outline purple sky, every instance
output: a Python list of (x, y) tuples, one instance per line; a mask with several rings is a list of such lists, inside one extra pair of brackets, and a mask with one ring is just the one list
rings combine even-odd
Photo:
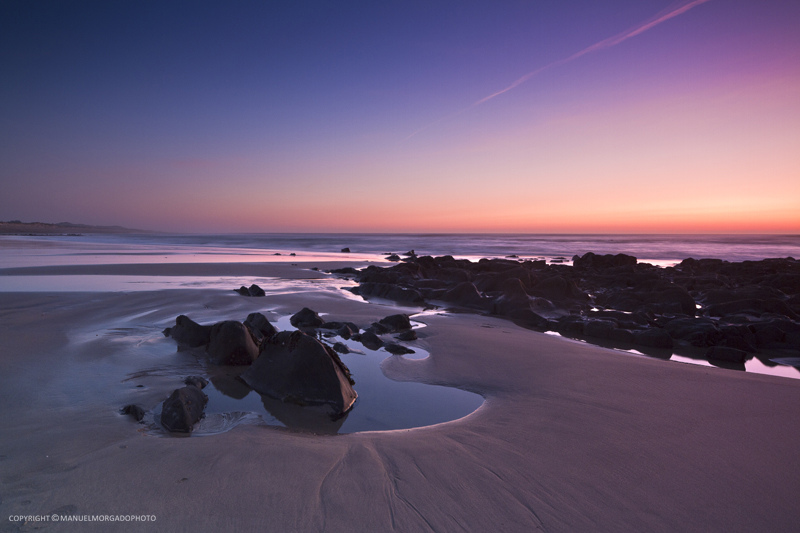
[(0, 2), (0, 220), (65, 221), (179, 231), (254, 231), (800, 232), (800, 2), (781, 0), (610, 1), (380, 2), (197, 2), (34, 2), (22, 0)]

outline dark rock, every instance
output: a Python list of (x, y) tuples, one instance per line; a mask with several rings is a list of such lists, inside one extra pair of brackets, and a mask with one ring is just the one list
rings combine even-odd
[(250, 293), (247, 287), (243, 286), (242, 286), (238, 289), (234, 289), (234, 291), (243, 296), (250, 296)]
[(386, 258), (387, 261), (396, 262), (398, 262), (402, 259), (396, 254), (390, 254), (392, 255), (388, 255)]
[(351, 387), (354, 383), (347, 368), (341, 361), (334, 350), (301, 331), (280, 332), (264, 343), (260, 356), (253, 365), (242, 374), (241, 378), (257, 392), (287, 402), (303, 405), (322, 405), (332, 416), (340, 416), (351, 408), (357, 397), (357, 392)]
[(252, 284), (248, 289), (249, 296), (254, 297), (261, 297), (265, 296), (265, 292), (262, 288), (255, 284)]
[(378, 324), (384, 327), (386, 333), (395, 333), (411, 329), (412, 327), (408, 314), (396, 314), (395, 315), (391, 315), (379, 320)]
[(350, 253), (351, 251), (349, 247), (346, 247), (341, 249), (341, 253)]
[(365, 347), (371, 350), (379, 350), (383, 345), (383, 341), (373, 332), (368, 330), (361, 334), (357, 340), (362, 343)]
[(725, 335), (720, 331), (712, 320), (700, 318), (677, 318), (666, 323), (664, 328), (673, 339), (677, 339), (689, 342), (692, 346), (703, 347), (713, 346), (720, 343)]
[(394, 343), (387, 343), (383, 346), (388, 352), (394, 355), (399, 355), (415, 353), (413, 350), (402, 345)]
[(372, 297), (377, 298), (381, 298), (401, 303), (407, 303), (417, 305), (424, 305), (425, 301), (417, 290), (406, 287), (402, 287), (387, 283), (373, 283), (367, 282), (353, 288), (352, 292), (367, 298)]
[(138, 405), (130, 404), (123, 407), (120, 411), (121, 415), (122, 414), (128, 415), (132, 417), (138, 422), (142, 422), (146, 412), (143, 408)]
[(350, 351), (349, 347), (345, 344), (340, 342), (336, 342), (333, 346), (333, 349), (338, 353), (345, 354), (350, 353)]
[(548, 325), (548, 320), (530, 309), (515, 309), (504, 316), (520, 326), (543, 331), (547, 329)]
[(212, 328), (207, 350), (210, 361), (215, 364), (236, 366), (241, 365), (249, 365), (258, 358), (259, 350), (251, 334), (243, 324), (237, 321), (225, 321), (215, 324)]
[(479, 292), (474, 284), (465, 280), (446, 292), (441, 296), (441, 300), (461, 306), (482, 309), (486, 307), (487, 301)]
[(751, 314), (757, 316), (767, 313), (779, 314), (796, 321), (800, 320), (800, 316), (793, 312), (785, 302), (781, 300), (775, 299), (759, 300), (761, 299), (746, 299), (716, 304), (708, 306), (705, 311), (710, 316), (723, 317), (736, 314)]
[(200, 389), (204, 389), (208, 385), (208, 381), (204, 378), (199, 376), (190, 376), (184, 379), (184, 384), (194, 386)]
[(634, 332), (634, 338), (636, 343), (646, 347), (671, 349), (673, 346), (673, 340), (665, 330), (657, 328), (650, 328)]
[(181, 315), (176, 318), (176, 325), (170, 329), (170, 336), (178, 343), (179, 347), (187, 347), (192, 348), (202, 346), (208, 344), (210, 340), (211, 326), (203, 326), (193, 321), (184, 315)]
[(411, 329), (404, 332), (394, 337), (400, 341), (410, 341), (417, 340), (418, 336), (415, 330)]
[(330, 270), (330, 273), (338, 274), (351, 275), (355, 275), (359, 274), (359, 271), (352, 267), (345, 267), (343, 268)]
[(590, 320), (585, 323), (583, 331), (584, 335), (604, 339), (610, 338), (611, 334), (617, 327), (615, 322), (608, 320)]
[(722, 325), (719, 328), (723, 337), (719, 345), (735, 348), (749, 352), (756, 352), (757, 340), (754, 334), (747, 325)]
[(197, 422), (203, 418), (204, 414), (204, 409), (209, 399), (197, 386), (189, 385), (174, 391), (168, 399), (163, 402), (162, 410), (160, 419), (163, 427), (171, 432), (190, 433)]
[(635, 344), (635, 337), (633, 332), (628, 329), (616, 328), (611, 331), (608, 337), (612, 341), (623, 344)]
[(773, 325), (769, 324), (767, 325), (760, 325), (754, 326), (755, 330), (755, 336), (758, 347), (770, 347), (781, 344), (785, 341), (786, 336), (786, 332)]
[(244, 323), (256, 342), (259, 346), (263, 340), (269, 338), (277, 333), (277, 329), (268, 320), (262, 313), (255, 312), (248, 315)]
[(563, 336), (570, 337), (582, 337), (584, 334), (584, 322), (579, 316), (567, 316), (558, 320), (557, 332)]
[(324, 320), (314, 311), (308, 308), (303, 308), (302, 310), (293, 315), (290, 319), (291, 325), (297, 328), (316, 328), (324, 324)]
[(737, 363), (744, 363), (747, 357), (747, 353), (745, 351), (730, 347), (716, 346), (712, 346), (706, 353), (707, 359)]
[(340, 336), (346, 340), (351, 338), (354, 334), (358, 333), (359, 329), (357, 325), (351, 322), (342, 322), (333, 321), (324, 323), (318, 328), (322, 329), (335, 330), (336, 335)]
[(586, 300), (587, 295), (578, 289), (574, 282), (561, 276), (552, 276), (539, 280), (533, 287), (531, 293), (536, 296), (540, 296), (552, 301), (562, 301), (571, 299)]
[(637, 266), (637, 258), (626, 254), (606, 255), (597, 255), (589, 251), (581, 257), (577, 256), (573, 256), (573, 266), (577, 268), (583, 268), (604, 269), (631, 266)]

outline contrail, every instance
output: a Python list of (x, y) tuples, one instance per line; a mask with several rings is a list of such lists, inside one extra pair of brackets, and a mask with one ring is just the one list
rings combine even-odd
[(587, 54), (614, 46), (630, 38), (638, 35), (670, 19), (680, 15), (697, 6), (711, 0), (692, 0), (679, 5), (666, 8), (648, 20), (632, 28), (589, 46), (567, 57), (548, 64), (524, 75), (503, 89), (489, 95), (475, 102), (468, 107), (438, 120), (416, 131), (407, 137), (406, 140), (446, 119), (455, 117), (466, 111), (484, 103), (517, 87), (546, 70), (568, 63)]

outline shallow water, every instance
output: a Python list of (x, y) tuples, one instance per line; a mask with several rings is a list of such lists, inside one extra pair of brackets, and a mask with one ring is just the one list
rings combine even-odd
[[(160, 371), (157, 367), (135, 377), (174, 375), (175, 388), (179, 388), (182, 378), (198, 372), (200, 363), (210, 384), (204, 390), (209, 399), (203, 420), (199, 422), (192, 434), (196, 436), (208, 436), (227, 431), (241, 424), (265, 425), (321, 434), (329, 434), (406, 429), (428, 426), (458, 419), (470, 414), (483, 404), (484, 399), (479, 395), (456, 388), (412, 382), (400, 382), (389, 379), (381, 370), (381, 363), (388, 358), (397, 357), (382, 349), (375, 351), (367, 349), (358, 342), (330, 336), (324, 340), (330, 345), (340, 341), (350, 347), (351, 353), (339, 355), (351, 371), (358, 397), (352, 409), (342, 418), (334, 421), (325, 413), (312, 407), (302, 407), (257, 394), (236, 377), (247, 367), (218, 367), (205, 363), (202, 354), (198, 354), (197, 363), (188, 363), (185, 369), (167, 368)], [(146, 419), (152, 434), (167, 435), (158, 422), (160, 404), (149, 411)], [(413, 341), (405, 344), (416, 352), (402, 358), (421, 359), (430, 356), (427, 352), (415, 346)], [(292, 330), (287, 316), (273, 322), (281, 330)], [(141, 345), (142, 330), (132, 331), (129, 342)]]
[[(754, 260), (775, 257), (800, 257), (800, 235), (551, 235), (529, 234), (278, 234), (188, 235), (152, 234), (140, 235), (87, 235), (78, 236), (0, 236), (0, 268), (27, 266), (76, 264), (289, 261), (319, 261), (332, 260), (379, 261), (389, 252), (401, 254), (412, 249), (419, 255), (448, 255), (475, 260), (485, 257), (504, 257), (515, 255), (522, 259), (554, 259), (562, 256), (568, 263), (574, 255), (582, 255), (590, 251), (599, 254), (627, 253), (642, 261), (665, 266), (689, 258), (718, 258), (731, 261)], [(342, 253), (343, 248), (349, 248), (352, 252)]]

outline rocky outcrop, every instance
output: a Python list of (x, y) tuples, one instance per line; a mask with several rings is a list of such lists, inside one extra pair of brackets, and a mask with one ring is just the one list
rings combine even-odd
[(482, 259), (476, 263), (451, 257), (409, 256), (400, 264), (384, 268), (373, 265), (359, 271), (347, 271), (361, 284), (352, 291), (367, 298), (384, 298), (408, 305), (425, 305), (426, 301), (497, 315), (537, 330), (554, 330), (569, 336), (663, 349), (704, 348), (722, 346), (751, 353), (756, 350), (800, 350), (800, 262), (792, 258), (734, 263), (712, 259), (688, 259), (673, 267), (662, 268), (639, 261), (627, 254), (599, 255), (590, 253), (573, 257), (573, 265), (505, 259)]

